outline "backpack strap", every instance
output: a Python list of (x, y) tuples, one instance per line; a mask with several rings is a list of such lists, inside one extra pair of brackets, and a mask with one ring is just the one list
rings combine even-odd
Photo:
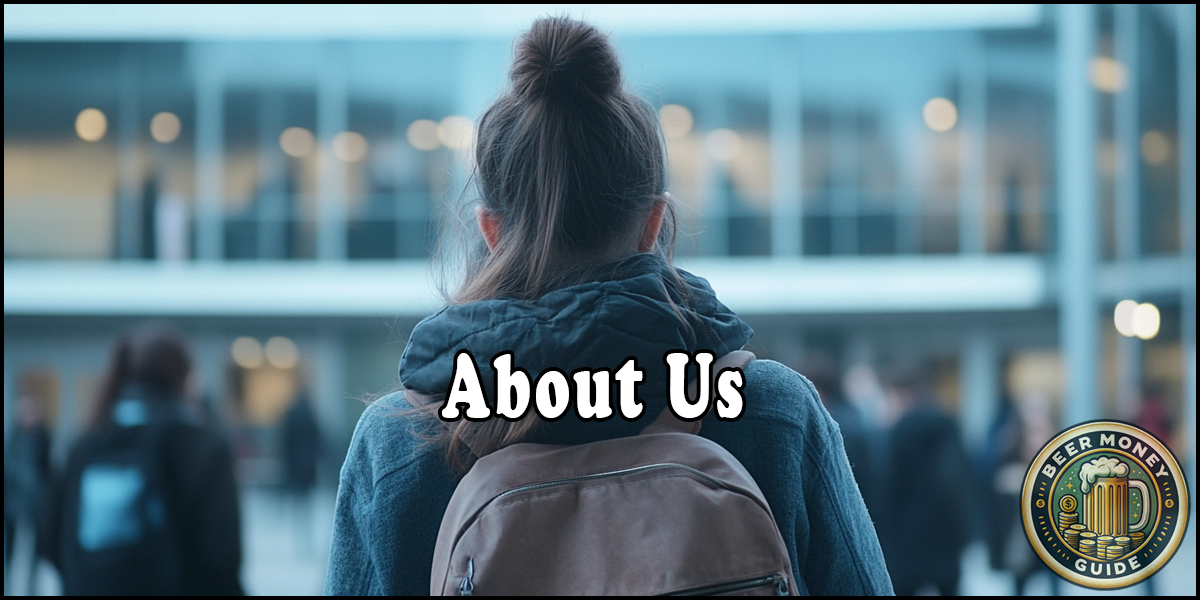
[[(701, 418), (694, 421), (685, 421), (677, 417), (668, 407), (664, 408), (652, 424), (642, 430), (641, 435), (660, 433), (675, 432), (698, 434), (701, 428)], [(745, 350), (736, 350), (717, 359), (711, 366), (710, 394), (715, 395), (716, 379), (723, 370), (733, 368), (741, 369), (757, 358), (754, 354)], [(689, 383), (687, 392), (690, 399), (698, 396), (698, 381), (694, 380)]]

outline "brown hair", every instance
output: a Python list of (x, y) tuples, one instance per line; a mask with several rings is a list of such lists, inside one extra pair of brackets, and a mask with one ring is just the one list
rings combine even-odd
[(110, 421), (112, 410), (124, 389), (130, 384), (138, 384), (153, 397), (148, 399), (178, 400), (182, 397), (192, 366), (191, 354), (183, 335), (170, 327), (159, 324), (146, 324), (119, 336), (114, 343), (109, 365), (95, 403), (90, 423), (92, 427), (100, 427)]
[[(665, 147), (656, 111), (651, 105), (623, 88), (619, 61), (608, 37), (591, 25), (564, 17), (539, 18), (516, 42), (509, 78), (511, 86), (484, 113), (478, 122), (473, 177), (483, 209), (500, 217), (499, 239), (494, 249), (487, 248), (472, 217), (450, 220), (459, 227), (448, 234), (438, 257), (445, 265), (454, 253), (446, 250), (456, 242), (464, 246), (462, 263), (449, 267), (461, 277), (453, 292), (442, 291), (449, 302), (458, 304), (496, 298), (533, 299), (553, 290), (592, 281), (601, 266), (635, 252), (645, 223), (656, 203), (666, 202), (664, 221), (654, 251), (670, 265), (676, 228), (675, 211), (666, 190), (667, 173)], [(434, 441), (446, 444), (449, 461), (461, 468), (469, 461), (464, 445), (480, 456), (526, 438), (541, 420), (531, 417), (515, 422), (495, 418), (484, 422), (459, 421), (435, 427)], [(674, 271), (667, 268), (664, 283), (682, 292), (685, 286)], [(435, 406), (416, 407), (432, 417)]]

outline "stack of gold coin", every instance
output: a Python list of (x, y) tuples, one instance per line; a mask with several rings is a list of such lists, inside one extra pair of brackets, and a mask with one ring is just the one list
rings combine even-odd
[(1140, 548), (1145, 539), (1145, 532), (1131, 532), (1128, 537), (1130, 538), (1130, 550), (1132, 551)]
[(1077, 550), (1079, 546), (1079, 539), (1080, 531), (1073, 528), (1067, 528), (1062, 533), (1064, 541), (1072, 548)]
[(1114, 545), (1114, 537), (1110, 535), (1097, 536), (1096, 540), (1097, 558), (1103, 559), (1107, 557), (1107, 549), (1110, 545)]
[(1078, 512), (1059, 512), (1057, 518), (1059, 530), (1064, 530), (1074, 524), (1078, 524)]
[(1097, 553), (1096, 548), (1096, 542), (1094, 538), (1090, 539), (1081, 539), (1079, 542), (1079, 552), (1087, 556), (1096, 557)]
[(1109, 560), (1115, 560), (1121, 558), (1125, 553), (1120, 545), (1112, 544), (1105, 549), (1105, 558)]
[(1120, 547), (1122, 551), (1122, 555), (1129, 553), (1131, 550), (1131, 536), (1116, 536), (1114, 539), (1114, 543)]

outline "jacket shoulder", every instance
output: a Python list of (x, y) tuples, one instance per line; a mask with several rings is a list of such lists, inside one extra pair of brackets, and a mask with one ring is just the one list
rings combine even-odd
[(355, 429), (343, 468), (342, 479), (352, 481), (356, 487), (374, 487), (382, 480), (436, 453), (437, 449), (426, 441), (428, 437), (426, 429), (432, 424), (422, 424), (401, 392), (394, 392), (372, 402), (363, 412)]
[(777, 419), (796, 424), (815, 420), (824, 422), (830, 418), (821, 401), (815, 388), (807, 378), (788, 367), (773, 360), (762, 359), (754, 361), (744, 368), (745, 377), (746, 417)]

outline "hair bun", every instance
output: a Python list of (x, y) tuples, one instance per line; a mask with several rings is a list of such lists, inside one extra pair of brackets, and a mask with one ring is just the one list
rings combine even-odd
[(549, 17), (536, 20), (528, 32), (521, 36), (516, 46), (510, 78), (516, 95), (530, 99), (545, 98), (569, 99), (584, 97), (599, 101), (616, 92), (620, 86), (620, 67), (615, 51), (604, 34), (591, 25), (565, 17)]

